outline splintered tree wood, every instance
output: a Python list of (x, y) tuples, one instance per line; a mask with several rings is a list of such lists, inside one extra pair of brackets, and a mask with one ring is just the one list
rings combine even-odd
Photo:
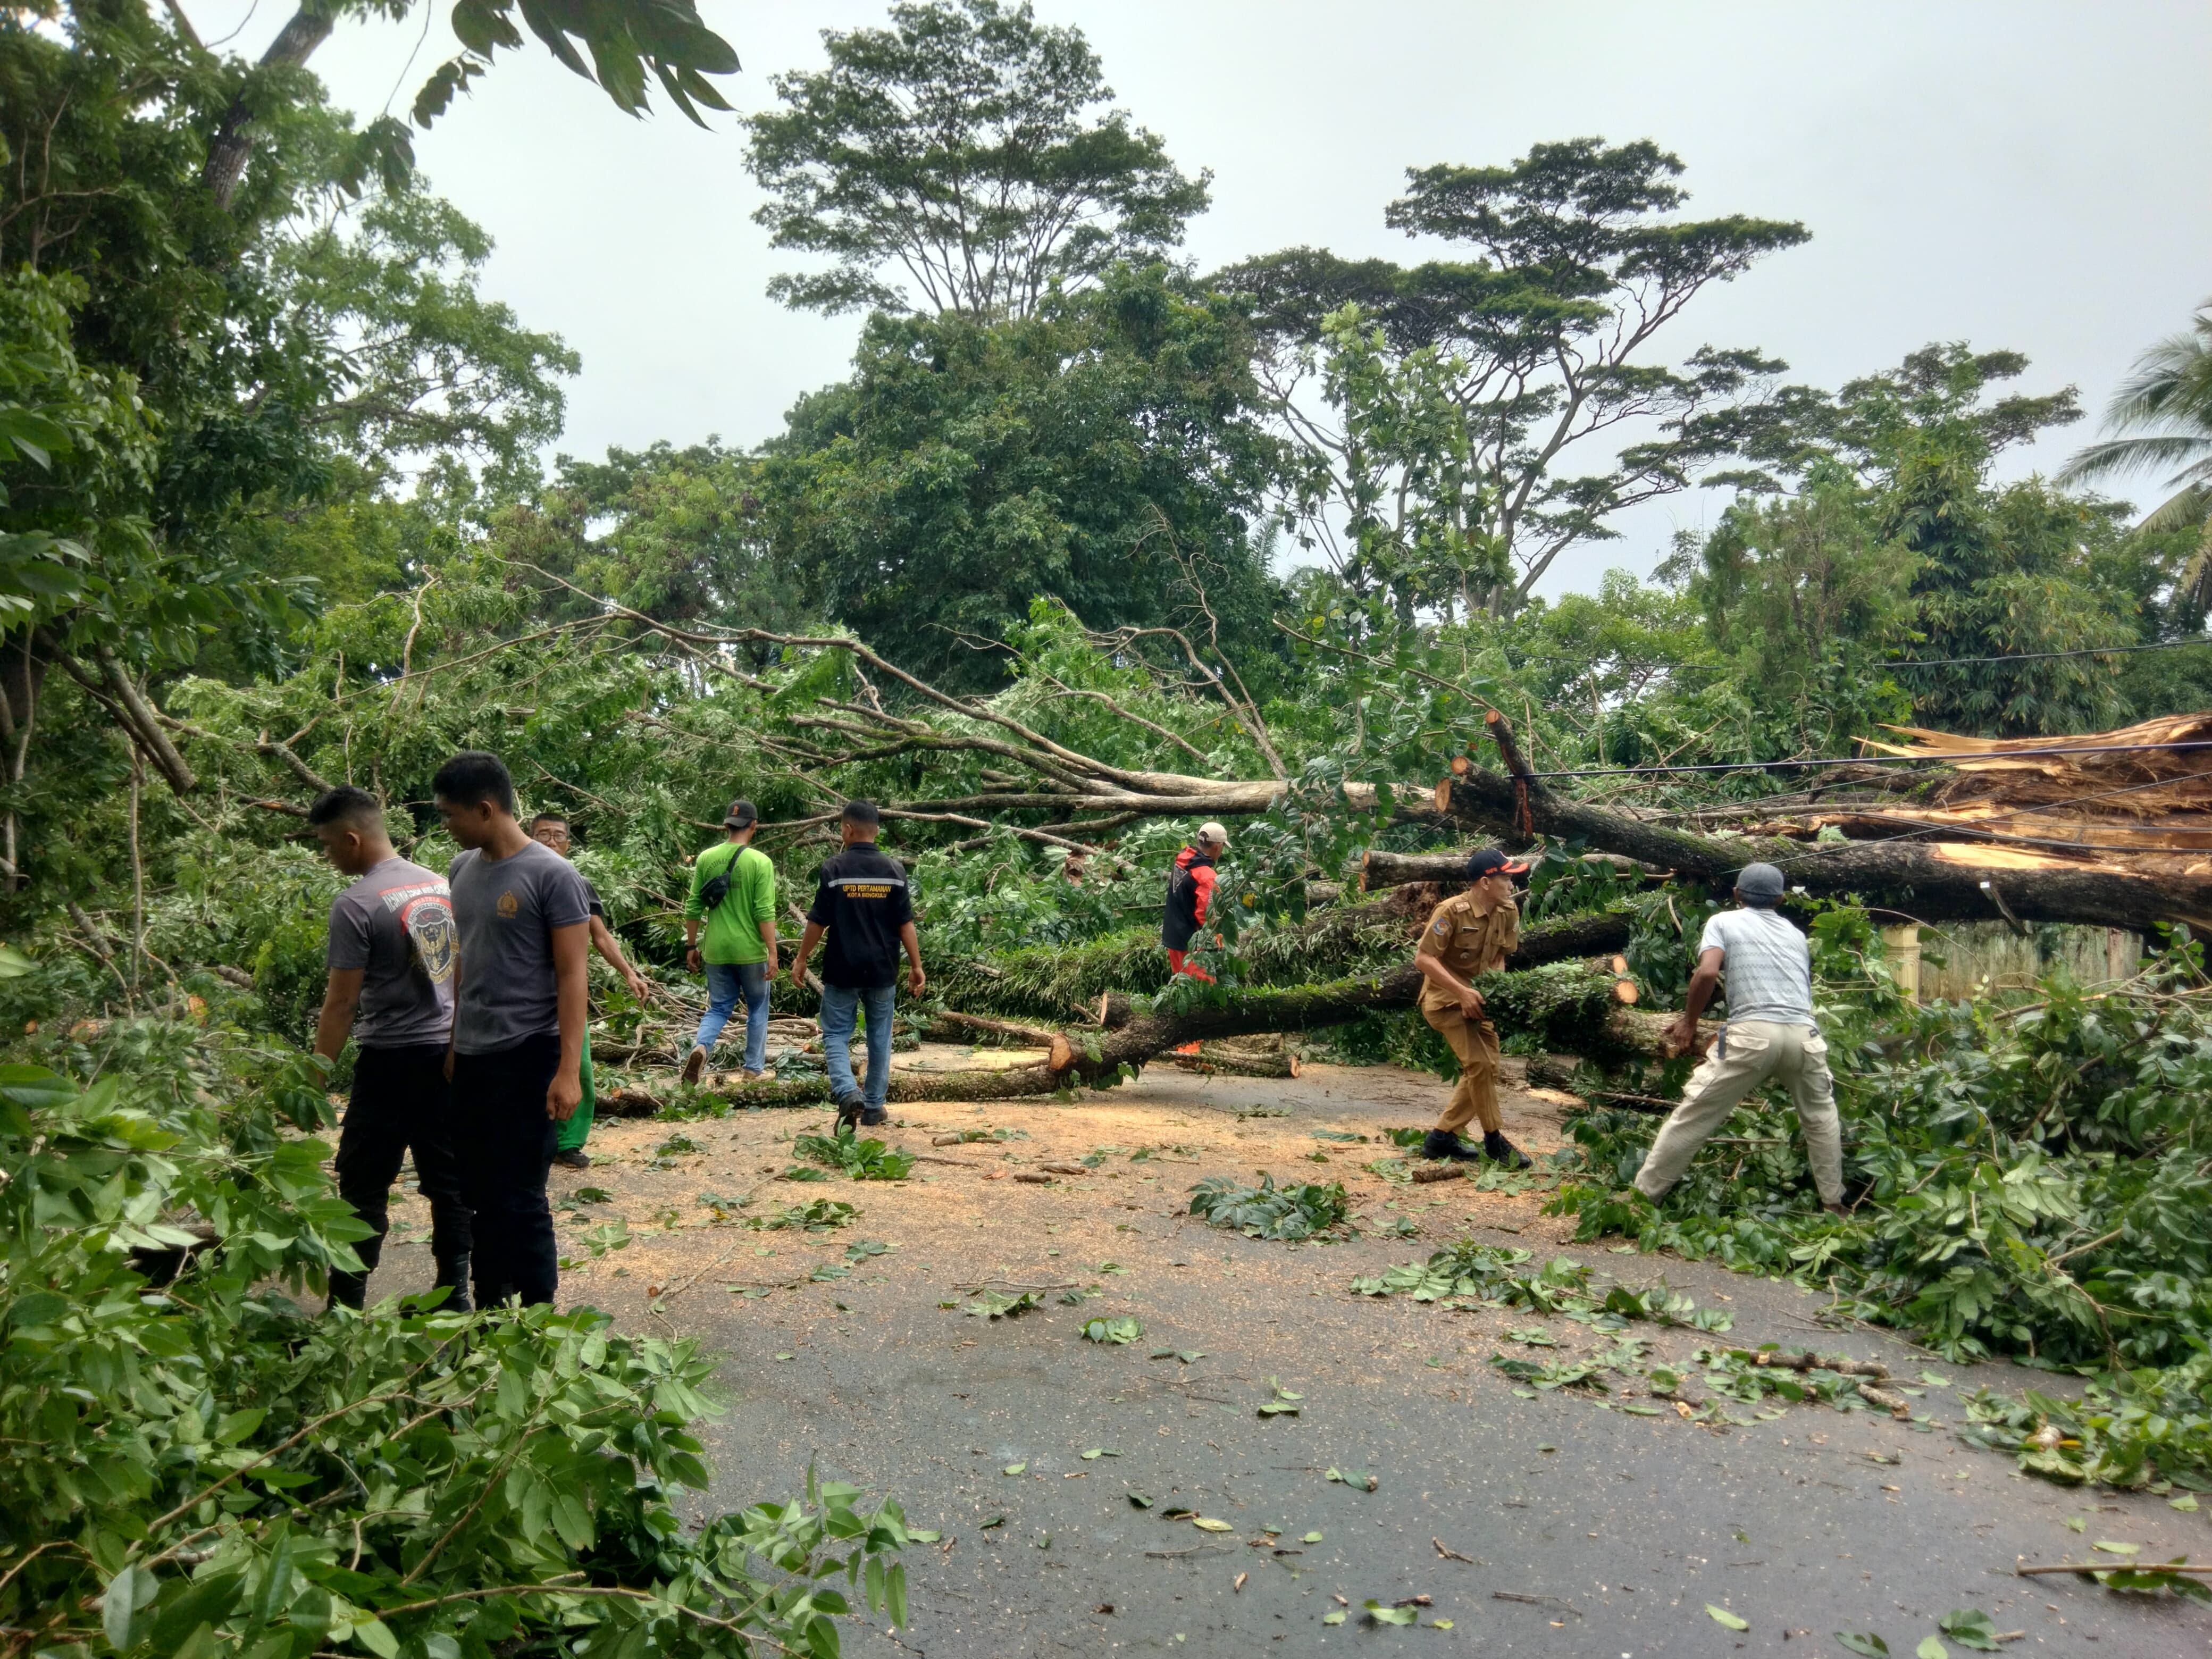
[[(1534, 830), (1552, 837), (1571, 839), (1710, 884), (1725, 887), (1748, 862), (1765, 861), (1780, 865), (1790, 884), (1817, 896), (1850, 896), (1923, 921), (2000, 920), (2005, 909), (2025, 921), (2116, 927), (2147, 933), (2165, 921), (2212, 925), (2212, 878), (2173, 876), (2148, 877), (2008, 848), (1911, 840), (1810, 844), (1781, 838), (1707, 836), (1644, 821), (1546, 792), (1529, 792)], [(1480, 767), (1436, 785), (1437, 809), (1459, 824), (1488, 834), (1510, 831), (1516, 811), (1514, 780)]]

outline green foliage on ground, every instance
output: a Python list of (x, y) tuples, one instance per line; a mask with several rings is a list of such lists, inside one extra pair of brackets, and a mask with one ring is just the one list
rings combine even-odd
[[(689, 1653), (738, 1655), (765, 1641), (826, 1659), (838, 1646), (831, 1620), (861, 1601), (903, 1619), (898, 1507), (811, 1479), (804, 1497), (688, 1526), (675, 1507), (678, 1492), (709, 1485), (695, 1424), (714, 1411), (705, 1390), (713, 1366), (689, 1343), (624, 1336), (592, 1310), (463, 1316), (396, 1305), (317, 1318), (301, 1308), (366, 1231), (324, 1173), (329, 1111), (312, 1064), (148, 1023), (108, 1032), (98, 1080), (19, 1063), (0, 1068), (0, 1473), (12, 1496), (0, 1534), (0, 1620), (44, 1650), (154, 1656), (342, 1650), (396, 1659), (402, 1652), (505, 1650), (589, 1633), (595, 1644), (678, 1640)], [(174, 1276), (151, 1286), (139, 1264), (164, 1261)], [(170, 1219), (200, 1217), (213, 1243)]]
[(1228, 1176), (1206, 1177), (1192, 1188), (1189, 1211), (1215, 1226), (1238, 1231), (1251, 1238), (1289, 1242), (1326, 1239), (1342, 1236), (1348, 1231), (1349, 1202), (1342, 1183), (1294, 1182), (1278, 1187), (1270, 1174), (1262, 1171), (1256, 1185), (1244, 1185)]
[(891, 1151), (885, 1142), (872, 1138), (860, 1138), (850, 1124), (839, 1124), (830, 1135), (801, 1134), (793, 1138), (793, 1153), (857, 1181), (894, 1181), (906, 1178), (916, 1161), (913, 1154)]
[[(2054, 978), (2029, 1003), (1900, 1005), (1870, 984), (1861, 998), (1836, 997), (1824, 1013), (1846, 1134), (1846, 1180), (1860, 1196), (1843, 1218), (1820, 1212), (1788, 1109), (1764, 1100), (1747, 1103), (1656, 1210), (1624, 1187), (1648, 1149), (1657, 1120), (1624, 1110), (1592, 1110), (1573, 1122), (1586, 1179), (1563, 1188), (1552, 1208), (1577, 1216), (1581, 1238), (1624, 1233), (1643, 1245), (1796, 1279), (1831, 1291), (1845, 1315), (1894, 1326), (1954, 1358), (2002, 1354), (2106, 1378), (2085, 1405), (2044, 1398), (1991, 1408), (1991, 1432), (2024, 1448), (2027, 1468), (2130, 1482), (2185, 1474), (2212, 1479), (2204, 1350), (2212, 1338), (2212, 1203), (2202, 1102), (2212, 1080), (2212, 993), (2199, 944), (2180, 939), (2125, 985), (2091, 994)], [(2069, 1443), (2026, 1444), (2028, 1431), (2057, 1424)]]

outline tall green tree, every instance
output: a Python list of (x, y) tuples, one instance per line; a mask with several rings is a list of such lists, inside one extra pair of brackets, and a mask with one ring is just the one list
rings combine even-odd
[[(2029, 366), (2019, 353), (1934, 344), (1831, 394), (1800, 386), (1776, 395), (1769, 422), (1743, 447), (1749, 466), (1722, 477), (1743, 492), (1706, 544), (1695, 584), (1717, 637), (1741, 640), (1747, 685), (1762, 702), (1802, 710), (1802, 739), (1841, 740), (1881, 717), (1893, 685), (1909, 696), (1913, 720), (1985, 736), (2075, 732), (2115, 725), (2135, 710), (2119, 694), (2115, 659), (2062, 653), (2135, 642), (2149, 626), (2157, 562), (2122, 555), (2125, 526), (2115, 504), (2072, 498), (2035, 479), (2000, 485), (1992, 465), (2002, 451), (2081, 416), (2074, 389), (2031, 394), (2010, 389)], [(1833, 605), (1833, 626), (1813, 626)]]
[[(1161, 139), (1112, 107), (1099, 59), (1077, 27), (1040, 26), (1027, 2), (1009, 8), (996, 0), (921, 0), (890, 8), (890, 27), (823, 32), (829, 68), (775, 77), (782, 107), (749, 117), (748, 168), (769, 198), (754, 214), (778, 247), (829, 256), (831, 270), (775, 277), (769, 292), (791, 305), (830, 311), (915, 307), (979, 320), (1030, 315), (1055, 285), (1070, 290), (1096, 281), (1112, 263), (1158, 259), (1180, 243), (1186, 222), (1207, 204), (1207, 173), (1189, 179), (1170, 161)], [(897, 284), (893, 272), (903, 271), (915, 293)]]
[[(1261, 379), (1301, 460), (1285, 505), (1300, 544), (1322, 552), (1357, 587), (1389, 590), (1404, 610), (1459, 591), (1497, 616), (1515, 611), (1569, 548), (1613, 535), (1607, 521), (1620, 510), (1686, 489), (1702, 466), (1737, 453), (1765, 418), (1744, 394), (1786, 367), (1753, 350), (1698, 348), (1676, 368), (1655, 362), (1656, 343), (1702, 291), (1809, 237), (1802, 224), (1743, 216), (1688, 219), (1680, 160), (1648, 141), (1615, 146), (1589, 138), (1538, 145), (1508, 167), (1437, 166), (1410, 171), (1408, 191), (1385, 210), (1387, 224), (1467, 249), (1464, 258), (1403, 266), (1300, 247), (1229, 267), (1209, 280), (1249, 306), (1261, 338)], [(1345, 325), (1355, 303), (1363, 325)]]
[(1109, 270), (1093, 289), (1052, 294), (1033, 316), (987, 324), (953, 313), (929, 318), (879, 313), (866, 325), (851, 380), (801, 400), (762, 471), (779, 548), (811, 603), (902, 663), (960, 685), (997, 684), (1005, 672), (994, 643), (1027, 617), (1033, 596), (1054, 595), (1096, 629), (1180, 622), (1222, 634), (1248, 651), (1267, 642), (1276, 593), (1258, 530), (1279, 454), (1264, 424), (1250, 371), (1250, 332), (1232, 305), (1188, 289), (1158, 267)]
[[(113, 825), (93, 823), (149, 776), (181, 797), (198, 787), (160, 694), (181, 671), (246, 677), (280, 667), (304, 614), (322, 599), (401, 580), (451, 511), (401, 507), (410, 477), (430, 479), (448, 501), (534, 478), (536, 450), (558, 431), (571, 353), (481, 292), (488, 239), (413, 179), (403, 136), (381, 122), (357, 130), (296, 66), (278, 70), (206, 51), (179, 16), (88, 2), (0, 19), (0, 140), (19, 163), (0, 172), (0, 261), (15, 270), (0, 317), (0, 879), (14, 892), (38, 872), (86, 898), (109, 877), (99, 851)], [(252, 159), (222, 191), (210, 188), (210, 162), (240, 100), (252, 103)]]

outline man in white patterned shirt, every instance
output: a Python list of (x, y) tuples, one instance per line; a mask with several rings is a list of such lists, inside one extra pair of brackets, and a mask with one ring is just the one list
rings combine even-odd
[(1696, 1042), (1698, 1019), (1725, 975), (1728, 1018), (1711, 1052), (1692, 1076), (1682, 1100), (1662, 1127), (1634, 1182), (1636, 1188), (1656, 1204), (1675, 1185), (1695, 1154), (1745, 1097), (1771, 1081), (1786, 1085), (1796, 1108), (1812, 1171), (1823, 1205), (1831, 1213), (1843, 1213), (1840, 1132), (1824, 1041), (1813, 1020), (1808, 945), (1803, 933), (1774, 909), (1786, 888), (1782, 872), (1771, 864), (1753, 863), (1741, 872), (1735, 890), (1740, 908), (1711, 917), (1700, 939), (1699, 960), (1672, 1034), (1676, 1052), (1686, 1052)]

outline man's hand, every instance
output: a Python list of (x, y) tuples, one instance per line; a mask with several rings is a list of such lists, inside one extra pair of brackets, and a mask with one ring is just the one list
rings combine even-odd
[(688, 969), (695, 973), (702, 971), (702, 962), (700, 950), (695, 944), (687, 947), (685, 958)]
[(653, 988), (650, 983), (634, 966), (628, 969), (626, 978), (629, 989), (635, 999), (643, 1004), (650, 1000)]
[(910, 998), (919, 998), (922, 994), (927, 980), (924, 971), (919, 964), (910, 965), (907, 983)]
[(1698, 1036), (1698, 1022), (1686, 1012), (1675, 1018), (1667, 1029), (1666, 1046), (1669, 1057), (1678, 1057), (1690, 1053), (1694, 1049)]
[(805, 963), (801, 960), (794, 960), (791, 971), (791, 981), (794, 987), (801, 990), (807, 988), (807, 976)]
[(444, 1078), (449, 1084), (453, 1081), (454, 1071), (454, 1051), (449, 1047), (444, 1059), (442, 1069)]
[(567, 1122), (579, 1109), (581, 1102), (581, 1088), (580, 1074), (573, 1073), (558, 1073), (549, 1088), (547, 1097), (547, 1112), (550, 1119), (557, 1122)]
[(1480, 1021), (1486, 1017), (1484, 1001), (1480, 994), (1469, 986), (1460, 993), (1458, 1001), (1464, 1018), (1472, 1023)]

